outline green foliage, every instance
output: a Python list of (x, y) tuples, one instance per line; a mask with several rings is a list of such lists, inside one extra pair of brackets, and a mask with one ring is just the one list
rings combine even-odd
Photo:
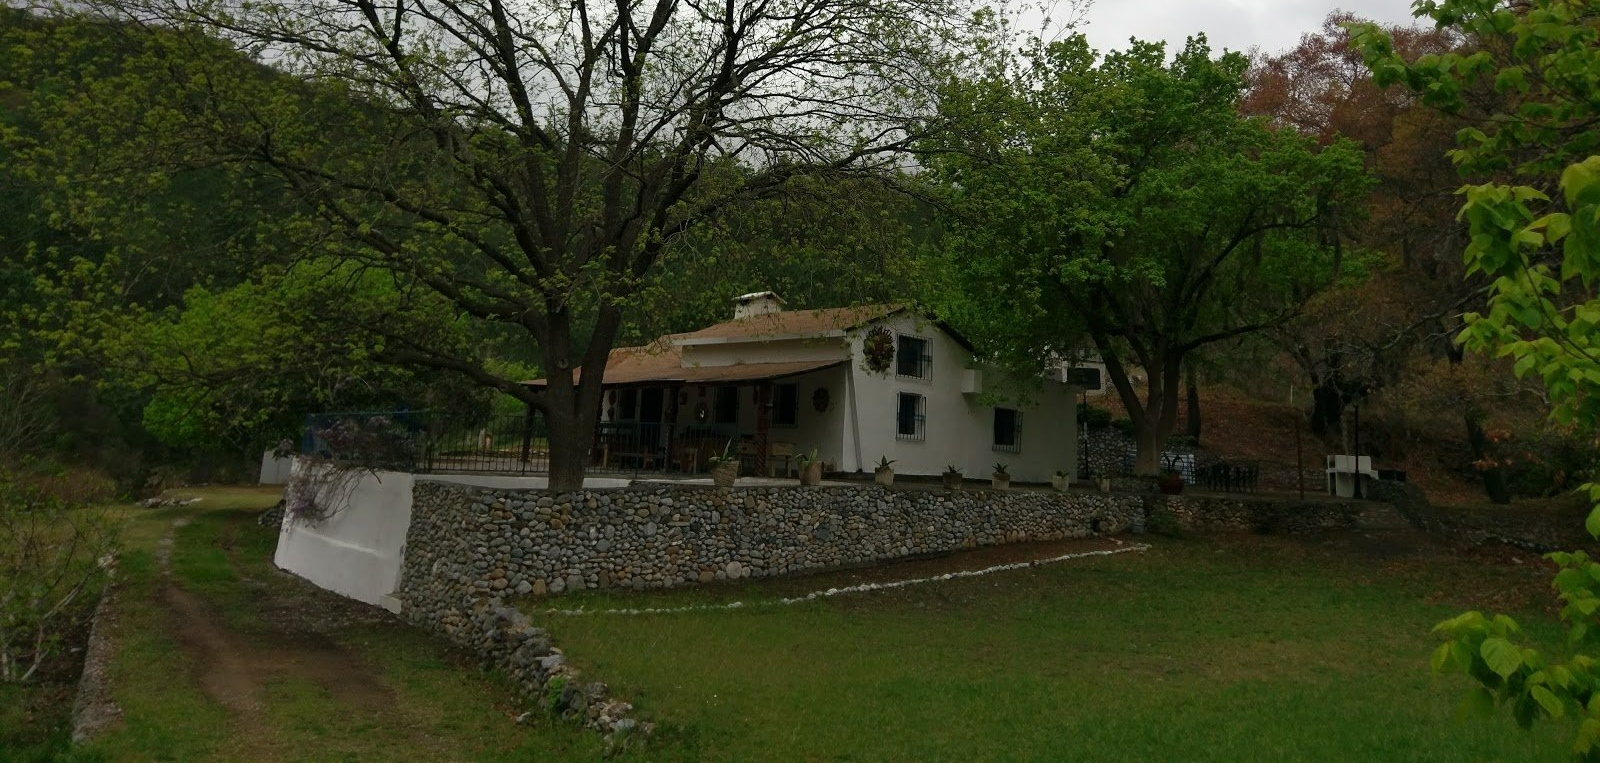
[(1332, 209), (1350, 215), (1366, 186), (1361, 152), (1342, 139), (1320, 147), (1310, 138), (1239, 115), (1247, 59), (1233, 52), (1214, 57), (1202, 36), (1170, 58), (1162, 44), (1136, 42), (1100, 57), (1079, 34), (1015, 60), (1002, 57), (981, 76), (951, 80), (943, 91), (944, 107), (958, 128), (933, 142), (932, 178), (941, 184), (954, 217), (948, 245), (929, 277), (937, 310), (991, 355), (1022, 371), (1040, 371), (1091, 343), (1120, 391), (1128, 378), (1124, 360), (1142, 365), (1150, 380), (1148, 397), (1122, 394), (1140, 441), (1140, 463), (1153, 470), (1158, 445), (1171, 431), (1177, 410), (1178, 371), (1188, 354), (1203, 346), (1275, 325), (1293, 315), (1311, 294), (1333, 282), (1341, 265), (1330, 227)]
[(69, 506), (56, 498), (14, 482), (9, 475), (0, 472), (0, 683), (27, 683), (47, 671), (67, 646), (66, 638), (73, 636), (88, 618), (109, 574), (116, 543), (113, 525), (99, 512)]
[[(1468, 273), (1489, 283), (1488, 312), (1469, 313), (1460, 341), (1472, 350), (1510, 359), (1516, 376), (1540, 379), (1550, 400), (1552, 421), (1593, 439), (1600, 412), (1600, 213), (1600, 134), (1592, 128), (1600, 113), (1600, 31), (1594, 24), (1592, 3), (1582, 0), (1539, 0), (1507, 6), (1468, 0), (1420, 3), (1418, 12), (1483, 44), (1481, 48), (1404, 60), (1394, 54), (1388, 38), (1371, 26), (1357, 27), (1354, 36), (1379, 82), (1403, 84), (1436, 107), (1465, 114), (1489, 91), (1509, 105), (1457, 135), (1458, 147), (1450, 156), (1466, 175), (1526, 178), (1528, 185), (1494, 182), (1463, 186), (1461, 217), (1471, 228), (1465, 255)], [(1508, 618), (1470, 612), (1441, 624), (1437, 631), (1449, 640), (1434, 653), (1435, 671), (1464, 673), (1480, 683), (1467, 700), (1473, 708), (1509, 706), (1516, 721), (1525, 728), (1540, 718), (1570, 717), (1578, 721), (1572, 749), (1575, 759), (1600, 761), (1600, 679), (1593, 654), (1600, 567), (1579, 553), (1550, 555), (1561, 568), (1554, 583), (1566, 605), (1561, 614), (1579, 654), (1564, 664), (1553, 664), (1537, 652), (1516, 646), (1517, 628)], [(1589, 516), (1586, 529), (1600, 538), (1599, 506)], [(1600, 501), (1600, 483), (1583, 486), (1591, 500)]]
[(1112, 425), (1112, 415), (1109, 410), (1085, 403), (1078, 403), (1078, 421), (1080, 425), (1091, 430), (1103, 429)]

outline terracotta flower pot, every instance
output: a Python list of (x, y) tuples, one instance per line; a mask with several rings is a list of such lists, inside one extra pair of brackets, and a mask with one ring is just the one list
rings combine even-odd
[(1069, 478), (1062, 476), (1052, 476), (1051, 483), (1053, 489), (1058, 492), (1067, 492), (1069, 487)]
[(711, 468), (711, 474), (714, 485), (718, 487), (732, 487), (738, 475), (738, 461), (719, 462)]
[(822, 477), (822, 462), (811, 462), (801, 469), (799, 473), (799, 481), (802, 486), (813, 486), (820, 485)]
[(884, 467), (875, 469), (874, 478), (876, 484), (884, 486), (891, 486), (894, 481), (894, 473), (892, 468)]
[(1158, 485), (1161, 493), (1168, 495), (1178, 495), (1182, 493), (1185, 487), (1185, 483), (1181, 476), (1176, 474), (1169, 474), (1160, 478)]
[(944, 472), (942, 475), (943, 488), (950, 490), (961, 490), (963, 480), (961, 472)]
[(992, 489), (1002, 491), (1009, 490), (1010, 478), (1008, 474), (995, 473), (991, 475), (991, 485)]

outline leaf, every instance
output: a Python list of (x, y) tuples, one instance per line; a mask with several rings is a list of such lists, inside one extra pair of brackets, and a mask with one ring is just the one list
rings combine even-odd
[(1493, 715), (1495, 704), (1494, 695), (1484, 687), (1476, 687), (1465, 694), (1458, 706), (1458, 712), (1463, 718), (1488, 717)]
[(1600, 508), (1596, 508), (1590, 512), (1585, 522), (1585, 527), (1592, 537), (1600, 539)]
[(1492, 637), (1484, 640), (1480, 650), (1480, 654), (1489, 668), (1502, 677), (1509, 677), (1517, 672), (1523, 664), (1521, 650), (1515, 645), (1503, 638)]
[(1565, 705), (1554, 693), (1544, 686), (1533, 686), (1530, 691), (1531, 697), (1552, 717), (1563, 717), (1565, 710)]
[(1452, 658), (1453, 652), (1451, 648), (1455, 642), (1448, 642), (1439, 645), (1432, 654), (1431, 661), (1431, 666), (1434, 673), (1439, 674), (1446, 672), (1446, 668), (1453, 667)]

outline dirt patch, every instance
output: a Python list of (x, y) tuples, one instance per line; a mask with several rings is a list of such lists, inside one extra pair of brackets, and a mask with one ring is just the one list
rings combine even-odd
[(164, 580), (160, 589), (160, 603), (168, 610), (171, 632), (189, 654), (195, 680), (205, 695), (229, 711), (238, 738), (246, 741), (248, 757), (271, 757), (275, 734), (265, 717), (268, 684), (282, 680), (300, 680), (321, 686), (349, 711), (379, 716), (396, 710), (395, 694), (357, 656), (340, 647), (327, 634), (353, 618), (320, 616), (326, 612), (342, 612), (347, 608), (327, 597), (319, 597), (297, 589), (284, 596), (267, 595), (263, 584), (243, 576), (234, 535), (243, 518), (229, 523), (218, 542), (248, 587), (262, 596), (261, 632), (246, 635), (226, 625), (222, 617), (200, 596), (176, 584), (170, 577), (170, 558), (175, 539), (171, 531), (162, 541), (158, 556)]

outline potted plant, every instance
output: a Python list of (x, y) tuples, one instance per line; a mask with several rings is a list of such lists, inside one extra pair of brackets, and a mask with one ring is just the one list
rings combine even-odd
[(1053, 475), (1051, 481), (1052, 488), (1059, 492), (1066, 492), (1069, 487), (1071, 479), (1071, 473), (1066, 470), (1058, 470)]
[(960, 490), (962, 486), (963, 476), (960, 467), (953, 465), (948, 465), (942, 475), (943, 487), (950, 490)]
[(1186, 483), (1178, 472), (1168, 470), (1160, 479), (1158, 483), (1160, 492), (1167, 495), (1178, 495), (1182, 493)]
[(993, 489), (1003, 491), (1009, 489), (1010, 477), (1008, 471), (1008, 465), (1004, 463), (996, 463), (991, 478), (991, 485)]
[(799, 455), (796, 459), (799, 469), (799, 483), (803, 486), (815, 486), (820, 484), (822, 473), (822, 464), (818, 458), (818, 450), (814, 448), (808, 453)]
[(894, 473), (891, 466), (896, 461), (887, 459), (886, 456), (880, 456), (880, 461), (876, 466), (874, 472), (874, 479), (877, 484), (885, 486), (892, 486), (894, 479)]
[(712, 481), (715, 486), (724, 488), (733, 486), (738, 475), (739, 465), (739, 456), (736, 450), (734, 440), (730, 439), (722, 453), (707, 460), (711, 468)]

